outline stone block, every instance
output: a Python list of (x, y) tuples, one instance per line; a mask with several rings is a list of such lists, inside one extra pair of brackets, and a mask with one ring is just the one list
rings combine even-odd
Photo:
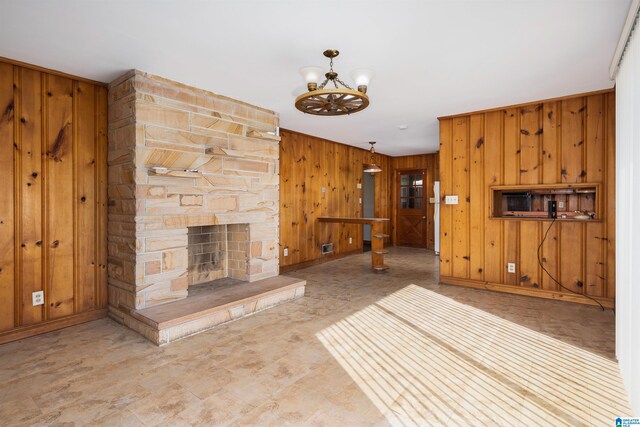
[(180, 206), (203, 206), (203, 195), (184, 194), (180, 196)]
[(166, 197), (166, 188), (162, 186), (142, 185), (137, 185), (135, 193), (137, 198), (144, 199), (160, 199)]
[(188, 240), (186, 234), (183, 236), (172, 236), (150, 237), (145, 238), (145, 244), (144, 246), (145, 252), (154, 252), (180, 248), (186, 248), (188, 244)]
[(180, 250), (168, 251), (162, 252), (162, 271), (165, 272), (173, 270), (185, 270), (188, 266), (188, 252), (185, 248)]
[(190, 130), (189, 117), (189, 112), (166, 108), (151, 104), (142, 102), (135, 102), (135, 115), (137, 123), (157, 125), (169, 128), (181, 130)]
[(203, 128), (229, 134), (244, 135), (244, 128), (243, 124), (228, 121), (221, 119), (219, 113), (214, 112), (209, 115), (205, 115), (193, 113), (191, 115), (191, 124), (192, 128)]
[(269, 163), (265, 162), (257, 161), (246, 160), (234, 158), (225, 158), (223, 165), (224, 170), (234, 170), (254, 172), (267, 173), (269, 172)]
[(160, 261), (152, 261), (144, 264), (145, 266), (145, 275), (153, 275), (161, 273), (161, 265)]

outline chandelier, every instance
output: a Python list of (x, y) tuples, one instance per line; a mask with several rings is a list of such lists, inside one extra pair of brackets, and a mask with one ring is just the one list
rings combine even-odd
[(369, 99), (366, 93), (370, 80), (373, 76), (373, 72), (366, 69), (355, 69), (351, 74), (356, 83), (357, 91), (338, 78), (338, 74), (333, 69), (333, 59), (339, 55), (339, 50), (330, 49), (323, 52), (324, 56), (330, 59), (330, 71), (324, 74), (325, 79), (321, 82), (323, 71), (322, 67), (304, 67), (300, 71), (306, 82), (308, 91), (296, 98), (295, 107), (305, 113), (323, 116), (336, 116), (354, 113), (365, 109), (369, 104)]
[(381, 167), (377, 164), (376, 165), (374, 157), (375, 153), (375, 149), (374, 146), (376, 142), (374, 141), (368, 142), (371, 146), (370, 151), (371, 155), (370, 159), (371, 163), (367, 163), (363, 164), (363, 172), (367, 172), (372, 174), (377, 173), (382, 171)]

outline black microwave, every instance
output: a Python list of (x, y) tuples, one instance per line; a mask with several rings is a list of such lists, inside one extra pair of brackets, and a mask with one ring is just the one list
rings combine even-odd
[(504, 195), (506, 199), (507, 203), (507, 211), (531, 211), (531, 195), (528, 193), (510, 193)]

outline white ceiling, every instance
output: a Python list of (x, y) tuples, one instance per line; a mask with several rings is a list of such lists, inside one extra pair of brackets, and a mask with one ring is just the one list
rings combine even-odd
[[(0, 17), (0, 55), (107, 83), (129, 69), (136, 68), (280, 112), (282, 127), (366, 148), (369, 140), (378, 140), (377, 151), (392, 155), (434, 152), (438, 150), (438, 116), (530, 101), (612, 87), (607, 71), (631, 0), (589, 0), (419, 1), (294, 0), (286, 1), (233, 0), (223, 1), (167, 0), (2, 0)], [(305, 116), (293, 107), (295, 91), (304, 87), (297, 69), (307, 65), (329, 66), (321, 53), (329, 47), (341, 50), (334, 67), (344, 80), (353, 68), (371, 68), (377, 73), (369, 88), (371, 107), (353, 116), (333, 117)], [(399, 130), (397, 125), (408, 125), (408, 130)]]

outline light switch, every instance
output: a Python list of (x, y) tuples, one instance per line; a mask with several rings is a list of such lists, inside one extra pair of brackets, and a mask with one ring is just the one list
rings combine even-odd
[(361, 183), (357, 183), (357, 189), (362, 189), (362, 184)]
[(429, 203), (431, 204), (435, 204), (436, 202), (436, 201), (435, 197), (430, 197), (429, 199)]
[(326, 187), (323, 186), (321, 190), (323, 192), (321, 193), (326, 193)]
[(452, 205), (457, 205), (458, 203), (458, 196), (456, 195), (452, 195), (450, 196), (446, 196), (445, 199), (445, 204)]

